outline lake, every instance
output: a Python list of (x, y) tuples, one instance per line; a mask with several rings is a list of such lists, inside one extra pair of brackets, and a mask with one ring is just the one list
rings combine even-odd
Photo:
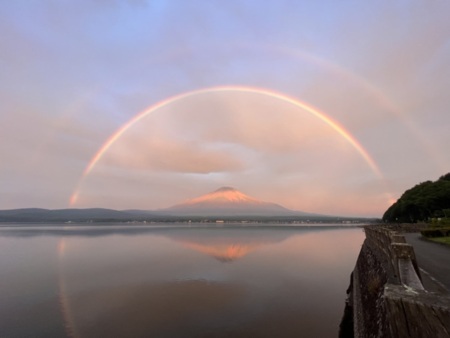
[(0, 226), (0, 337), (337, 337), (345, 303), (346, 290), (364, 238), (363, 229), (353, 227), (245, 226), (123, 226)]

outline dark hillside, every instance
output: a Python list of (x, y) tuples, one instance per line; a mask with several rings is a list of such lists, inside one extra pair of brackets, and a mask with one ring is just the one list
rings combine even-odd
[(389, 222), (414, 223), (420, 221), (426, 221), (430, 218), (435, 217), (450, 217), (450, 172), (434, 182), (430, 181), (423, 182), (405, 191), (401, 197), (383, 214), (383, 221)]

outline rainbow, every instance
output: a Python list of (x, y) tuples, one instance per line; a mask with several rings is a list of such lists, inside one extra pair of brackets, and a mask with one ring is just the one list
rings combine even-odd
[(232, 92), (249, 93), (263, 95), (281, 100), (306, 111), (319, 119), (328, 125), (347, 141), (360, 155), (378, 178), (383, 179), (381, 172), (374, 160), (358, 141), (355, 137), (354, 137), (342, 126), (324, 113), (308, 104), (284, 94), (275, 91), (262, 88), (254, 87), (238, 86), (235, 85), (231, 86), (220, 86), (201, 89), (191, 91), (172, 96), (149, 107), (136, 115), (122, 126), (106, 140), (106, 141), (92, 158), (86, 167), (81, 177), (80, 181), (70, 199), (70, 205), (75, 204), (78, 198), (80, 184), (86, 176), (90, 174), (96, 165), (102, 157), (115, 142), (131, 127), (150, 114), (177, 101), (191, 97), (201, 95), (220, 92)]
[(402, 122), (404, 126), (416, 139), (434, 162), (443, 172), (447, 169), (449, 165), (433, 144), (430, 139), (416, 123), (405, 113), (404, 109), (395, 102), (387, 95), (376, 86), (365, 78), (337, 64), (333, 63), (314, 54), (307, 53), (303, 50), (288, 47), (269, 44), (253, 44), (250, 48), (262, 50), (260, 52), (272, 52), (288, 56), (292, 58), (298, 58), (336, 75), (341, 79), (353, 83), (362, 89), (379, 105), (388, 112), (394, 114), (398, 120)]

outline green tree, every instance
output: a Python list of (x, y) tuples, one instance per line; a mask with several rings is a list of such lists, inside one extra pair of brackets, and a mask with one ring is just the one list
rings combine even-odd
[(449, 210), (450, 206), (450, 173), (442, 176), (435, 182), (429, 181), (423, 182), (405, 191), (401, 197), (391, 206), (386, 211), (383, 216), (384, 222), (401, 222), (412, 223), (420, 221), (425, 221), (432, 217), (445, 217), (450, 214)]

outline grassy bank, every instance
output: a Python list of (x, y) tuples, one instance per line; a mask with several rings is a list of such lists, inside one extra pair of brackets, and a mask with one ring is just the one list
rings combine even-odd
[(443, 244), (450, 246), (450, 237), (437, 237), (433, 238), (428, 238), (428, 240)]

